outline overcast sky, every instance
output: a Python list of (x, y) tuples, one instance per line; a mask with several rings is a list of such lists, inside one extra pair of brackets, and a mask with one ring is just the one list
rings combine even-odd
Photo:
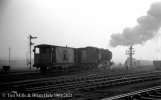
[[(113, 61), (119, 61), (124, 62), (128, 55), (125, 55), (125, 51), (129, 48), (128, 46), (118, 45), (114, 47), (110, 46), (111, 35), (113, 35), (116, 33), (121, 33), (127, 27), (134, 27), (138, 25), (137, 19), (142, 16), (146, 16), (148, 11), (153, 3), (160, 2), (159, 0), (0, 0), (0, 59), (8, 59), (8, 51), (9, 45), (11, 48), (11, 55), (12, 59), (26, 58), (26, 54), (28, 51), (28, 37), (30, 33), (33, 36), (37, 36), (38, 38), (32, 41), (36, 44), (48, 44), (73, 47), (77, 48), (82, 47), (91, 46), (108, 49), (113, 52)], [(156, 33), (154, 37), (141, 44), (134, 45), (135, 51), (136, 51), (134, 56), (136, 59), (149, 60), (157, 59), (161, 59), (161, 32), (159, 26), (159, 30), (154, 32)]]

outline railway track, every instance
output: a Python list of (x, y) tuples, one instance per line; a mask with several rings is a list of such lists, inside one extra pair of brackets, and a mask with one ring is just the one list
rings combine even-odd
[(72, 82), (73, 81), (59, 84), (54, 84), (45, 86), (41, 86), (35, 87), (27, 88), (27, 91), (31, 92), (38, 91), (36, 92), (44, 91), (42, 92), (47, 91), (53, 90), (51, 91), (53, 92), (70, 91), (77, 90), (87, 90), (96, 88), (101, 87), (109, 87), (118, 85), (122, 85), (126, 84), (135, 83), (140, 81), (144, 81), (149, 80), (161, 78), (155, 73), (156, 74), (152, 73), (139, 73), (141, 74), (136, 73), (136, 74), (119, 76), (115, 76), (111, 77), (107, 76), (101, 76), (97, 78), (94, 78), (94, 75), (93, 78), (94, 79), (88, 79), (86, 76), (86, 79), (84, 79)]
[[(111, 71), (114, 73), (118, 73), (117, 70), (114, 69), (114, 70), (107, 71), (109, 70), (102, 71), (100, 70), (85, 71), (81, 70), (83, 71), (77, 70), (70, 70), (66, 71), (62, 70), (58, 71), (50, 71), (44, 74), (42, 74), (38, 71), (27, 72), (11, 73), (6, 73), (8, 74), (2, 73), (0, 75), (0, 83), (4, 83), (18, 81), (30, 79), (44, 78), (49, 77), (54, 77), (61, 76), (70, 75), (74, 74), (72, 75), (79, 74), (83, 74), (96, 73), (94, 74), (101, 73), (111, 73), (110, 71)], [(122, 70), (121, 72), (123, 72)]]
[[(83, 72), (81, 71), (76, 70), (72, 70), (64, 71), (66, 70), (62, 70), (58, 71), (50, 71), (44, 74), (40, 73), (40, 71), (25, 72), (13, 73), (8, 74), (10, 73), (7, 74), (3, 73), (0, 74), (0, 79), (1, 77), (0, 83), (12, 82), (17, 81), (25, 80), (30, 79), (35, 79), (39, 78), (54, 77), (67, 75), (78, 74), (83, 73)], [(85, 71), (84, 72), (85, 73), (89, 73)]]
[(103, 99), (100, 100), (161, 100), (161, 86), (158, 86), (154, 87), (145, 89), (132, 92), (119, 95)]
[(17, 73), (5, 74), (0, 74), (0, 79), (1, 77), (0, 83), (12, 82), (15, 81), (28, 79), (32, 79), (40, 77), (42, 77), (42, 74), (41, 76), (39, 71), (33, 71), (31, 72), (24, 72), (20, 73), (22, 72)]
[[(45, 78), (21, 81), (19, 82), (15, 82), (0, 84), (0, 88), (1, 92), (4, 91), (15, 91), (29, 93), (35, 93), (42, 94), (44, 93), (61, 94), (65, 93), (72, 94), (72, 98), (69, 98), (74, 100), (76, 99), (80, 99), (80, 100), (92, 98), (98, 98), (100, 97), (100, 93), (96, 93), (93, 95), (90, 91), (101, 88), (107, 88), (122, 85), (129, 84), (146, 81), (160, 79), (161, 72), (125, 72), (127, 73), (111, 74), (104, 73), (100, 74), (82, 74), (66, 76)], [(44, 99), (49, 99), (47, 98), (46, 98)]]
[[(95, 90), (100, 89), (105, 89), (105, 88), (107, 89), (112, 87), (126, 85), (130, 84), (134, 84), (140, 82), (150, 81), (160, 79), (160, 75), (152, 76), (154, 75), (150, 76), (152, 75), (143, 75), (145, 76), (134, 77), (136, 76), (128, 77), (130, 78), (126, 80), (122, 79), (111, 80), (102, 82), (98, 82), (87, 86), (88, 85), (84, 85), (82, 86), (81, 84), (81, 89), (79, 86), (78, 88), (83, 91), (81, 92), (83, 93), (82, 96), (79, 96), (73, 97), (73, 100), (77, 99), (84, 100), (89, 100), (87, 99), (95, 100), (95, 99), (97, 100), (105, 96), (105, 97), (111, 95), (107, 92), (94, 92)], [(76, 89), (77, 89), (77, 86), (75, 87), (72, 86), (72, 90), (73, 88)], [(84, 94), (84, 92), (86, 93), (88, 94)], [(71, 89), (66, 89), (69, 90)]]
[(13, 82), (2, 83), (0, 84), (1, 90), (1, 91), (4, 90), (13, 89), (19, 87), (24, 87), (22, 88), (26, 87), (24, 88), (29, 87), (40, 86), (44, 86), (45, 84), (45, 86), (53, 84), (58, 84), (77, 81), (85, 80), (90, 79), (94, 79), (102, 77), (108, 77), (117, 76), (129, 74), (136, 73), (142, 73), (142, 71), (140, 72), (127, 72), (123, 73), (121, 72), (117, 74), (114, 74), (118, 71), (113, 71), (110, 73), (105, 72), (99, 73), (91, 73), (93, 74), (86, 73), (73, 75), (63, 76), (56, 77), (52, 77), (33, 79), (19, 81)]

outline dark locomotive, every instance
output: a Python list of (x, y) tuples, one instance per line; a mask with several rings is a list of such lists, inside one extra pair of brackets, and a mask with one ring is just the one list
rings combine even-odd
[(80, 70), (87, 69), (93, 69), (98, 68), (109, 69), (112, 64), (111, 60), (112, 58), (112, 52), (107, 49), (102, 49), (94, 47), (76, 48), (58, 46), (45, 44), (40, 44), (42, 45), (38, 45), (34, 46), (34, 65), (32, 66), (39, 68), (43, 72), (47, 70), (48, 69), (60, 70), (77, 69), (82, 69)]

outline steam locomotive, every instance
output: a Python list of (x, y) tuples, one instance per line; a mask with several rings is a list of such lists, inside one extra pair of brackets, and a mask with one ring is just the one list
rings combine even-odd
[(45, 72), (48, 69), (60, 70), (77, 69), (83, 70), (83, 69), (87, 70), (85, 69), (103, 68), (110, 68), (110, 67), (112, 64), (111, 60), (112, 58), (112, 52), (107, 49), (102, 49), (94, 47), (76, 48), (59, 46), (53, 45), (43, 44), (38, 45), (34, 46), (34, 51), (33, 49), (34, 55), (34, 63), (33, 67), (41, 68), (40, 69), (41, 72)]

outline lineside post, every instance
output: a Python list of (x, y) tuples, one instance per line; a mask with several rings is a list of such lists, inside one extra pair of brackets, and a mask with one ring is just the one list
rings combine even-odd
[(35, 44), (31, 42), (32, 39), (36, 39), (38, 37), (32, 37), (30, 34), (28, 38), (29, 38), (29, 47), (30, 51), (29, 49), (30, 57), (30, 63), (29, 61), (30, 67), (30, 71), (31, 69), (31, 46)]
[(132, 60), (133, 60), (132, 58), (133, 54), (136, 54), (133, 52), (136, 52), (132, 49), (134, 49), (132, 46), (131, 44), (129, 50), (126, 50), (126, 53), (124, 54), (129, 55), (130, 61), (130, 67), (134, 66), (133, 65)]

